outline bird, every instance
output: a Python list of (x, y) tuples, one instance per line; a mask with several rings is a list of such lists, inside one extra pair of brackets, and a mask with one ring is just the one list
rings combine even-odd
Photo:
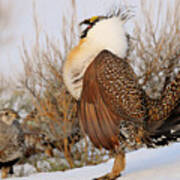
[(113, 12), (112, 14), (103, 16), (95, 16), (84, 20), (79, 24), (87, 27), (81, 33), (79, 43), (73, 48), (69, 52), (63, 66), (63, 76), (64, 82), (68, 90), (77, 101), (78, 105), (78, 113), (83, 132), (88, 135), (90, 139), (97, 148), (104, 148), (114, 153), (114, 164), (111, 172), (94, 179), (98, 180), (113, 180), (120, 176), (126, 165), (125, 154), (128, 151), (136, 150), (143, 147), (154, 148), (172, 143), (180, 140), (180, 118), (178, 118), (179, 108), (176, 110), (179, 105), (180, 99), (180, 73), (166, 86), (159, 99), (151, 99), (139, 84), (137, 76), (128, 61), (127, 54), (129, 47), (128, 37), (124, 25), (130, 16), (120, 12)]
[(9, 108), (5, 108), (0, 110), (0, 159), (1, 177), (3, 178), (7, 178), (9, 174), (13, 174), (13, 165), (14, 165), (24, 158), (25, 158), (29, 157), (38, 152), (42, 152), (46, 153), (47, 147), (49, 143), (43, 133), (39, 132), (31, 131), (25, 127), (23, 127), (21, 123), (19, 121), (21, 118), (19, 114), (14, 110)]
[(1, 172), (1, 176), (2, 178), (6, 178), (8, 173), (11, 173), (12, 175), (13, 171), (12, 166), (19, 161), (19, 160), (22, 156), (24, 152), (24, 135), (19, 122), (18, 121), (20, 117), (17, 112), (12, 109), (5, 108), (0, 110), (0, 166), (2, 170)]

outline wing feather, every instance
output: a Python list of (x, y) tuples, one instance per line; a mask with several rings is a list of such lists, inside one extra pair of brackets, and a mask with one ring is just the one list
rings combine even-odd
[(82, 126), (84, 130), (89, 136), (92, 142), (98, 147), (102, 146), (107, 149), (114, 149), (116, 145), (119, 145), (118, 137), (120, 132), (120, 122), (125, 120), (134, 122), (136, 126), (136, 124), (143, 124), (143, 122), (146, 112), (143, 99), (143, 91), (139, 88), (135, 74), (132, 69), (128, 64), (128, 63), (114, 55), (108, 51), (106, 50), (101, 52), (89, 66), (86, 71), (83, 80), (83, 85), (81, 97), (79, 105), (79, 114)]

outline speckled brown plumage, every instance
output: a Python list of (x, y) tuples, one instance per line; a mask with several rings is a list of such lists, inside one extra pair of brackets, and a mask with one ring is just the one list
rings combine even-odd
[(147, 107), (149, 111), (148, 112), (148, 126), (150, 127), (146, 127), (150, 130), (151, 128), (156, 129), (161, 126), (164, 121), (165, 120), (169, 117), (176, 106), (178, 105), (180, 96), (180, 73), (178, 73), (174, 80), (168, 85), (162, 94), (161, 98), (157, 100), (153, 100), (146, 96)]
[[(145, 145), (149, 147), (154, 147), (158, 145), (168, 144), (171, 140), (176, 141), (178, 137), (176, 137), (170, 133), (171, 130), (165, 132), (169, 134), (160, 133), (159, 129), (166, 123), (166, 119), (170, 116), (179, 101), (180, 95), (180, 72), (177, 76), (174, 81), (167, 86), (160, 99), (156, 100), (153, 100), (148, 97), (138, 84), (136, 76), (132, 69), (125, 59), (119, 58), (108, 51), (104, 50), (99, 54), (87, 69), (84, 77), (82, 94), (80, 102), (80, 116), (81, 122), (85, 131), (89, 136), (93, 143), (98, 147), (102, 147), (113, 150), (118, 148), (118, 151), (123, 151), (127, 149), (131, 150), (136, 149)], [(169, 128), (173, 128), (173, 124)], [(160, 144), (162, 140), (164, 144)], [(165, 136), (162, 139), (161, 136)], [(166, 138), (166, 143), (164, 142)]]
[[(0, 111), (0, 163), (2, 168), (6, 167), (10, 167), (8, 169), (21, 158), (24, 152), (24, 135), (19, 123), (17, 120), (19, 119), (19, 116), (14, 110), (10, 109), (4, 109)], [(4, 178), (8, 175), (7, 174), (2, 172), (2, 178)]]
[[(13, 160), (18, 158), (22, 155), (23, 151), (23, 145), (24, 139), (22, 130), (18, 122), (15, 118), (12, 124), (7, 124), (3, 121), (2, 120), (2, 116), (6, 116), (3, 118), (7, 118), (8, 119), (11, 115), (12, 113), (16, 113), (12, 110), (9, 110), (7, 115), (3, 112), (7, 112), (6, 110), (4, 110), (0, 112), (1, 113), (0, 124), (0, 162), (5, 162)], [(17, 116), (18, 118), (18, 115)]]
[(8, 174), (9, 173), (13, 173), (13, 171), (12, 166), (19, 161), (23, 157), (32, 155), (38, 152), (44, 152), (47, 142), (43, 135), (39, 131), (37, 132), (30, 131), (26, 128), (22, 127), (18, 120), (20, 117), (17, 112), (11, 109), (5, 108), (7, 109), (1, 109), (0, 112), (0, 165), (2, 178), (6, 178)]
[[(120, 127), (125, 129), (130, 128), (133, 135), (140, 134), (138, 131), (142, 131), (143, 127), (143, 121), (146, 113), (146, 109), (144, 105), (143, 93), (137, 83), (135, 74), (125, 60), (118, 58), (107, 51), (103, 51), (88, 68), (85, 74), (84, 79), (84, 83), (83, 90), (81, 98), (81, 117), (82, 123), (87, 133), (96, 146), (102, 146), (108, 149), (113, 149), (115, 145), (122, 144), (124, 140), (125, 145), (127, 138), (124, 130), (124, 136), (122, 130), (122, 136), (120, 136)], [(89, 91), (90, 88), (93, 91)], [(82, 113), (82, 109), (85, 111)], [(121, 141), (118, 141), (120, 137)]]

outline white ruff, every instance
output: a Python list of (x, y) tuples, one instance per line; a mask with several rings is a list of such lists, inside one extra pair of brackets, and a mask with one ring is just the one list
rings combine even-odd
[[(75, 81), (76, 80), (83, 76), (85, 71), (89, 65), (94, 59), (97, 55), (99, 53), (103, 50), (106, 49), (117, 55), (119, 57), (124, 58), (126, 55), (127, 50), (128, 46), (127, 40), (124, 29), (123, 28), (123, 23), (120, 19), (119, 17), (112, 17), (112, 18), (101, 20), (102, 21), (96, 23), (89, 31), (86, 38), (85, 38), (83, 43), (80, 44), (76, 47), (80, 46), (76, 50), (72, 50), (69, 54), (69, 56), (66, 61), (64, 65), (63, 72), (64, 81), (68, 89), (74, 98), (79, 99), (81, 94), (82, 88), (82, 79), (78, 82), (74, 83)], [(74, 75), (77, 74), (79, 75)]]
[(113, 18), (102, 20), (98, 23), (89, 31), (88, 36), (88, 40), (91, 41), (92, 45), (93, 46), (101, 50), (106, 49), (110, 51), (120, 57), (123, 58), (126, 56), (126, 51), (128, 47), (127, 40), (125, 34), (124, 28), (123, 27), (123, 23), (120, 19), (119, 17), (113, 17)]

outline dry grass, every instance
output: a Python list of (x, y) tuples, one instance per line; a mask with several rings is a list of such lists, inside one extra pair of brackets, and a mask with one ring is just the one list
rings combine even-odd
[[(36, 13), (34, 13), (34, 20), (36, 31), (36, 41), (34, 45), (30, 51), (24, 46), (22, 58), (24, 65), (24, 71), (25, 75), (23, 79), (20, 79), (20, 84), (23, 89), (32, 97), (32, 104), (36, 110), (36, 114), (34, 118), (26, 118), (24, 124), (28, 125), (28, 122), (32, 127), (32, 121), (34, 121), (35, 126), (41, 127), (42, 131), (45, 131), (47, 138), (51, 139), (52, 142), (56, 142), (56, 147), (60, 150), (65, 152), (65, 156), (69, 163), (71, 168), (73, 166), (73, 161), (70, 154), (70, 148), (67, 142), (67, 138), (71, 133), (73, 128), (79, 126), (78, 121), (76, 114), (76, 104), (73, 98), (69, 94), (66, 89), (63, 83), (61, 67), (66, 53), (71, 47), (74, 37), (72, 37), (70, 42), (67, 34), (66, 34), (64, 29), (62, 35), (63, 43), (58, 44), (58, 42), (55, 42), (45, 35), (46, 40), (45, 47), (41, 47), (40, 40), (39, 24), (37, 20)], [(72, 17), (71, 22), (72, 26), (70, 31), (74, 34), (74, 20)], [(72, 10), (75, 14), (75, 8), (74, 1), (72, 1)], [(64, 17), (63, 20), (64, 28), (67, 20)], [(63, 50), (58, 49), (63, 44)]]
[[(22, 59), (24, 66), (24, 75), (19, 76), (19, 85), (20, 89), (26, 92), (32, 99), (32, 106), (36, 109), (24, 119), (23, 125), (31, 129), (38, 128), (43, 132), (56, 148), (63, 152), (71, 168), (77, 166), (74, 162), (78, 159), (81, 165), (96, 163), (103, 160), (101, 156), (106, 152), (102, 150), (102, 153), (96, 152), (93, 146), (86, 143), (83, 143), (76, 148), (74, 148), (74, 144), (81, 139), (82, 139), (83, 135), (81, 132), (77, 115), (77, 106), (75, 101), (68, 92), (63, 82), (62, 73), (62, 65), (67, 53), (77, 42), (77, 36), (78, 28), (75, 16), (76, 10), (75, 1), (72, 0), (72, 16), (63, 16), (62, 20), (63, 24), (61, 31), (59, 40), (55, 41), (50, 39), (47, 34), (43, 34), (46, 40), (45, 44), (42, 45), (40, 41), (40, 30), (38, 20), (35, 12), (34, 15), (34, 22), (36, 30), (36, 41), (30, 50), (24, 43), (22, 55)], [(89, 158), (89, 150), (90, 148), (93, 152)], [(72, 146), (73, 148), (73, 155), (72, 155)], [(66, 17), (71, 18), (72, 19), (67, 19)], [(76, 136), (77, 132), (79, 136)], [(70, 24), (70, 26), (66, 25)]]
[(141, 12), (140, 16), (135, 22), (135, 26), (134, 31), (132, 35), (134, 38), (131, 43), (132, 43), (131, 52), (130, 56), (131, 62), (138, 72), (140, 76), (141, 81), (140, 82), (150, 97), (155, 98), (159, 97), (164, 86), (165, 81), (174, 73), (175, 68), (179, 67), (180, 41), (180, 4), (179, 0), (172, 1), (175, 3), (168, 1), (159, 0), (159, 1), (146, 1), (141, 0), (141, 6), (140, 4)]

